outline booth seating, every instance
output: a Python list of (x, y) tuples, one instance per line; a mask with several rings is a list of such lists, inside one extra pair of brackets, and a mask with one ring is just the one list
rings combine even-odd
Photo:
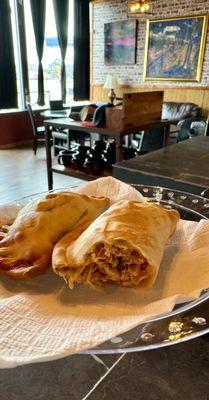
[(162, 115), (162, 119), (172, 120), (174, 122), (178, 123), (188, 119), (197, 117), (199, 114), (200, 109), (197, 104), (192, 103), (188, 103), (168, 102), (164, 102), (163, 104)]

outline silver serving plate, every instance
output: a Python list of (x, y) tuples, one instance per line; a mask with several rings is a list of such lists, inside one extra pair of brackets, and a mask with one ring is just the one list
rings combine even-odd
[[(106, 354), (131, 352), (149, 350), (172, 345), (196, 338), (209, 332), (209, 289), (205, 289), (201, 294), (199, 299), (176, 306), (172, 312), (166, 314), (162, 314), (120, 335), (109, 340), (94, 348), (83, 352), (83, 354)], [(165, 188), (152, 186), (138, 185), (132, 185), (149, 201), (159, 204), (166, 208), (178, 210), (182, 219), (197, 221), (201, 219), (209, 219), (209, 200), (199, 196), (176, 190)], [(12, 203), (23, 205), (34, 199), (40, 197), (40, 193), (35, 195), (26, 197)], [(70, 190), (72, 187), (59, 190)]]

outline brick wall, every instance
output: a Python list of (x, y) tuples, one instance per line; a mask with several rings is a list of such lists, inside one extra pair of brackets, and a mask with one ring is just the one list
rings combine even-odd
[[(137, 46), (137, 53), (136, 64), (129, 66), (104, 66), (104, 23), (117, 21), (127, 19), (126, 0), (111, 0), (103, 3), (94, 3), (93, 8), (93, 75), (93, 84), (103, 84), (107, 73), (115, 73), (118, 77), (121, 84), (128, 85), (137, 85), (144, 84), (149, 85), (154, 84), (151, 82), (143, 82), (143, 74), (144, 56), (146, 29), (146, 19), (138, 19)], [(153, 2), (153, 14), (152, 18), (162, 18), (180, 16), (188, 16), (209, 13), (209, 0), (157, 0)], [(209, 33), (208, 33), (202, 73), (202, 79), (200, 83), (193, 82), (191, 83), (187, 82), (186, 86), (205, 86), (209, 85)], [(173, 82), (166, 82), (162, 83), (169, 86), (173, 85), (186, 85), (183, 83)]]

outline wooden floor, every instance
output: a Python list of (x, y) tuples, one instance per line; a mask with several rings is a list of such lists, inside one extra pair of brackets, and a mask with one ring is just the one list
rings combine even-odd
[[(36, 155), (34, 155), (31, 148), (25, 148), (7, 149), (0, 150), (0, 204), (6, 203), (20, 198), (29, 195), (49, 190), (48, 189), (47, 180), (46, 162), (45, 147), (39, 147)], [(53, 174), (54, 182), (54, 189), (71, 186), (72, 185), (79, 185), (84, 182), (84, 181), (55, 173)]]

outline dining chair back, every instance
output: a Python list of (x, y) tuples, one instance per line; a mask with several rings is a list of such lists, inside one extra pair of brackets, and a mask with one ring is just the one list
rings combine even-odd
[(28, 102), (27, 107), (32, 127), (33, 133), (33, 150), (35, 155), (37, 151), (38, 142), (43, 142), (45, 139), (44, 135), (45, 129), (45, 127), (43, 126), (38, 126), (35, 115), (30, 104)]
[(165, 134), (165, 130), (164, 126), (154, 126), (154, 127), (147, 129), (146, 132), (136, 133), (138, 134), (133, 135), (132, 144), (132, 146), (138, 150), (139, 152), (143, 152), (144, 153), (154, 151), (159, 149), (163, 147), (164, 145)]

